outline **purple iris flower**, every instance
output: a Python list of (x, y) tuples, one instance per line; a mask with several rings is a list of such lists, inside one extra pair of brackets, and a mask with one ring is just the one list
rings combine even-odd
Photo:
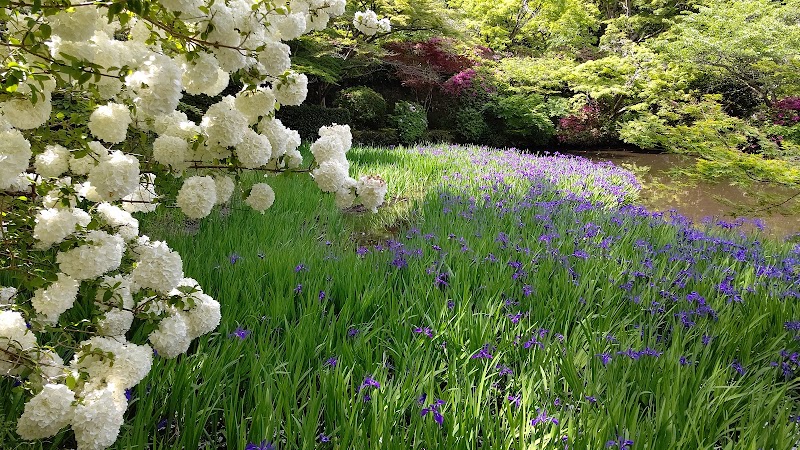
[(275, 450), (275, 446), (271, 443), (266, 440), (262, 440), (260, 444), (250, 443), (246, 444), (245, 450)]
[(443, 400), (437, 399), (434, 403), (425, 408), (422, 409), (421, 414), (423, 417), (430, 413), (431, 413), (435, 421), (439, 426), (443, 426), (444, 418), (440, 411), (440, 407), (446, 403)]
[(233, 338), (234, 337), (243, 340), (247, 339), (251, 333), (251, 331), (240, 327), (238, 327), (234, 332), (229, 335), (229, 337)]

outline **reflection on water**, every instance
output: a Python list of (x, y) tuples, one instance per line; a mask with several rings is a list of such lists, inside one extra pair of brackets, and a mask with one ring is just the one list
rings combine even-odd
[(708, 217), (729, 221), (740, 217), (761, 219), (766, 227), (765, 232), (774, 237), (786, 237), (800, 232), (800, 214), (795, 213), (800, 205), (799, 196), (778, 207), (773, 206), (795, 196), (797, 191), (764, 184), (752, 183), (747, 186), (734, 185), (730, 181), (704, 182), (678, 172), (682, 169), (689, 169), (694, 166), (695, 158), (681, 155), (662, 153), (638, 153), (622, 150), (603, 150), (601, 151), (574, 151), (568, 153), (585, 157), (594, 161), (608, 161), (634, 170), (644, 186), (641, 195), (641, 202), (651, 210), (665, 211), (674, 209), (696, 222)]

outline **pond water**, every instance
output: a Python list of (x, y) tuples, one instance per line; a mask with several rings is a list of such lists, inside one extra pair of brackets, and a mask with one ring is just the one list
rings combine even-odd
[(797, 191), (759, 183), (751, 183), (745, 186), (726, 181), (713, 182), (698, 180), (688, 175), (680, 173), (681, 169), (691, 169), (697, 159), (688, 156), (664, 153), (641, 153), (612, 149), (595, 151), (571, 151), (567, 153), (589, 158), (594, 161), (608, 161), (633, 170), (642, 183), (641, 202), (651, 210), (666, 211), (674, 209), (698, 223), (708, 216), (718, 220), (733, 221), (738, 218), (760, 219), (765, 225), (764, 233), (775, 238), (783, 238), (800, 232), (800, 197)]

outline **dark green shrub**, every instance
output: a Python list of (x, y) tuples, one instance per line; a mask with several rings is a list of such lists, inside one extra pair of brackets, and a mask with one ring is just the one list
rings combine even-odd
[(422, 135), (421, 141), (425, 142), (434, 143), (450, 143), (454, 142), (454, 137), (453, 133), (449, 130), (428, 130)]
[(301, 105), (299, 106), (282, 106), (276, 113), (276, 118), (280, 119), (284, 125), (298, 132), (304, 141), (312, 141), (318, 138), (318, 131), (320, 127), (330, 125), (335, 123), (343, 125), (352, 123), (349, 111), (343, 108), (329, 108), (316, 105)]
[(426, 112), (423, 106), (412, 102), (400, 101), (394, 105), (394, 113), (390, 118), (393, 125), (397, 128), (401, 142), (405, 144), (412, 144), (420, 139), (426, 130), (428, 125)]
[(551, 117), (551, 105), (539, 94), (514, 94), (506, 96), (498, 95), (492, 105), (493, 112), (504, 121), (507, 134), (525, 138), (533, 145), (544, 145), (551, 141), (556, 131), (555, 125)]
[(381, 147), (394, 146), (398, 145), (400, 141), (398, 130), (389, 128), (385, 128), (378, 130), (353, 130), (353, 142), (361, 145)]
[(354, 126), (361, 128), (380, 128), (385, 125), (387, 110), (386, 102), (380, 94), (372, 89), (364, 86), (347, 88), (339, 93), (334, 103), (334, 106), (346, 109), (350, 112), (351, 117)]
[(484, 138), (489, 132), (489, 127), (481, 110), (474, 107), (466, 107), (459, 110), (456, 116), (456, 123), (458, 132), (461, 137), (468, 142), (473, 143), (482, 143)]

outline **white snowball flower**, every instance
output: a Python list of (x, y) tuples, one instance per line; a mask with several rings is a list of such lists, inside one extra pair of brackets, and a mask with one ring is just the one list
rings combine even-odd
[(288, 169), (296, 169), (301, 166), (303, 159), (302, 155), (299, 150), (294, 149), (289, 151), (286, 153), (287, 165)]
[(212, 144), (206, 141), (203, 146), (197, 148), (194, 153), (193, 158), (195, 161), (208, 162), (213, 162), (232, 157), (232, 152), (230, 148), (216, 144)]
[(248, 119), (235, 107), (235, 99), (231, 96), (227, 96), (217, 103), (209, 107), (201, 123), (210, 143), (225, 146), (235, 146), (241, 142), (248, 126)]
[(131, 194), (122, 198), (122, 209), (130, 213), (139, 212), (154, 212), (158, 205), (155, 201), (158, 197), (155, 191), (155, 184), (154, 186), (155, 175), (151, 173), (147, 173), (141, 175), (140, 182)]
[(349, 125), (344, 125), (335, 124), (328, 126), (324, 126), (320, 128), (318, 133), (320, 137), (334, 136), (340, 139), (345, 152), (352, 147), (352, 133)]
[(193, 122), (189, 120), (186, 114), (177, 110), (166, 115), (162, 115), (155, 117), (153, 127), (154, 131), (160, 135), (165, 135), (179, 137), (186, 140), (191, 140), (202, 131), (200, 127)]
[(270, 208), (274, 202), (275, 198), (275, 194), (272, 188), (267, 183), (258, 183), (253, 186), (249, 195), (245, 201), (249, 206), (263, 214), (266, 210)]
[(189, 168), (191, 157), (191, 151), (188, 142), (182, 138), (168, 135), (161, 135), (153, 141), (153, 158), (159, 163), (170, 168), (172, 172), (180, 173)]
[(354, 27), (359, 31), (365, 35), (372, 36), (379, 32), (389, 32), (391, 28), (390, 23), (388, 18), (378, 20), (377, 16), (373, 10), (367, 10), (362, 12), (363, 11), (356, 12), (353, 22)]
[(140, 176), (139, 161), (135, 156), (125, 154), (120, 151), (115, 151), (106, 157), (102, 158), (99, 163), (89, 171), (88, 180), (91, 185), (96, 191), (100, 199), (110, 201), (118, 200), (132, 193), (138, 185)]
[(329, 15), (334, 16), (338, 16), (344, 14), (346, 7), (346, 0), (327, 0), (328, 7), (327, 5), (326, 11)]
[(70, 170), (76, 175), (87, 175), (93, 167), (97, 165), (99, 161), (108, 156), (109, 152), (99, 141), (92, 141), (88, 143), (89, 150), (87, 154), (81, 157), (77, 158), (73, 155), (70, 156)]
[(117, 206), (104, 202), (97, 207), (98, 212), (105, 223), (110, 226), (116, 228), (120, 236), (126, 241), (131, 241), (138, 238), (139, 230), (139, 221), (128, 212)]
[[(81, 351), (76, 353), (71, 363), (72, 368), (80, 369), (88, 374), (89, 382), (98, 384), (104, 381), (120, 387), (124, 389), (133, 387), (141, 381), (150, 371), (152, 364), (152, 349), (147, 345), (138, 345), (111, 337), (95, 336), (80, 343)], [(112, 357), (98, 355), (97, 351), (113, 354)]]
[(36, 349), (35, 356), (36, 364), (39, 370), (33, 373), (30, 380), (34, 386), (41, 387), (48, 383), (54, 383), (61, 379), (65, 378), (65, 368), (63, 359), (58, 354), (51, 350)]
[(230, 74), (220, 68), (217, 72), (217, 78), (215, 83), (207, 85), (206, 86), (202, 93), (211, 97), (215, 97), (220, 94), (226, 89), (229, 84), (230, 80)]
[(41, 439), (53, 436), (69, 424), (72, 418), (74, 409), (73, 404), (75, 397), (74, 392), (64, 385), (60, 384), (46, 384), (41, 391), (26, 403), (22, 414), (17, 423), (17, 432), (23, 439), (30, 440)]
[(45, 146), (44, 152), (35, 157), (34, 166), (36, 173), (46, 178), (57, 178), (69, 169), (70, 151), (59, 144)]
[(352, 207), (356, 198), (356, 188), (358, 183), (355, 179), (348, 177), (336, 193), (335, 200), (338, 207), (342, 209)]
[(235, 146), (235, 153), (239, 161), (243, 167), (253, 169), (264, 165), (270, 160), (272, 153), (272, 148), (269, 138), (254, 131), (248, 128), (244, 133), (243, 137), (240, 143)]
[(161, 320), (157, 329), (149, 335), (149, 340), (160, 356), (167, 358), (173, 358), (187, 351), (191, 340), (186, 320), (186, 314), (178, 312)]
[(109, 311), (113, 307), (128, 309), (134, 308), (134, 302), (131, 290), (132, 280), (128, 276), (118, 275), (104, 277), (98, 288), (95, 299), (95, 305), (102, 311)]
[(84, 280), (96, 278), (119, 267), (124, 250), (124, 242), (122, 238), (116, 235), (111, 235), (103, 231), (93, 230), (86, 233), (87, 243), (67, 251), (58, 253), (56, 260), (62, 272), (78, 280)]
[(40, 249), (45, 249), (49, 248), (53, 245), (61, 242), (81, 228), (88, 226), (91, 221), (89, 214), (79, 208), (63, 209), (50, 208), (39, 210), (35, 218), (36, 225), (34, 226), (33, 237), (38, 241), (36, 247)]
[(194, 339), (210, 332), (217, 328), (221, 319), (220, 304), (210, 296), (201, 292), (192, 295), (196, 305), (186, 313), (187, 333), (190, 339)]
[(48, 121), (52, 110), (52, 103), (50, 93), (40, 93), (36, 103), (26, 98), (17, 98), (3, 102), (0, 106), (0, 110), (4, 115), (9, 124), (18, 129), (25, 130), (34, 129), (40, 127)]
[(305, 31), (307, 26), (306, 21), (306, 17), (304, 13), (295, 12), (291, 14), (278, 16), (275, 20), (276, 24), (275, 24), (280, 36), (280, 40), (287, 41), (293, 40), (301, 36)]
[(90, 115), (88, 127), (92, 134), (103, 141), (114, 144), (119, 143), (125, 140), (127, 134), (127, 130), (132, 120), (127, 106), (117, 103), (108, 103), (108, 104), (100, 106)]
[(112, 309), (103, 314), (97, 325), (98, 331), (101, 336), (124, 336), (129, 330), (134, 319), (134, 315), (131, 311), (119, 309)]
[(39, 318), (44, 322), (50, 325), (55, 325), (60, 315), (72, 307), (77, 297), (80, 283), (76, 280), (63, 273), (58, 273), (58, 279), (46, 288), (37, 289), (31, 299), (31, 303), (35, 311), (42, 316)]
[(66, 41), (73, 41), (78, 42), (87, 41), (91, 39), (95, 32), (97, 22), (100, 17), (100, 10), (97, 8), (76, 7), (69, 10), (63, 10), (48, 19), (52, 29), (52, 34), (57, 36)]
[(127, 407), (123, 389), (119, 386), (109, 385), (103, 389), (92, 391), (85, 395), (82, 402), (77, 405), (71, 422), (79, 450), (103, 450), (113, 444), (116, 440), (124, 420), (124, 413)]
[(187, 61), (182, 64), (183, 72), (184, 70), (182, 79), (185, 91), (192, 95), (196, 95), (204, 93), (211, 86), (218, 82), (219, 74), (220, 70), (219, 63), (214, 55), (210, 53), (201, 52), (197, 57), (190, 62)]
[(327, 26), (330, 19), (330, 15), (324, 10), (316, 9), (318, 10), (311, 11), (306, 17), (306, 31), (319, 31), (324, 30)]
[(183, 277), (182, 262), (180, 255), (176, 252), (170, 249), (164, 242), (158, 241), (142, 246), (138, 249), (139, 253), (139, 260), (132, 272), (134, 282), (141, 288), (150, 288), (162, 294), (166, 294), (176, 287)]
[(182, 94), (182, 71), (180, 65), (170, 57), (155, 53), (151, 53), (135, 72), (128, 76), (125, 80), (131, 94), (133, 102), (137, 109), (137, 113), (152, 117), (170, 113), (176, 109)]
[(344, 145), (341, 138), (337, 135), (328, 135), (321, 137), (310, 146), (310, 150), (319, 164), (329, 161), (337, 162), (344, 167), (349, 168), (349, 164), (346, 158), (345, 153), (347, 149)]
[(0, 306), (3, 306), (12, 304), (12, 298), (17, 294), (18, 290), (13, 287), (0, 286)]
[(273, 41), (266, 43), (263, 50), (258, 54), (257, 59), (263, 66), (266, 74), (275, 77), (280, 75), (290, 69), (291, 65), (291, 61), (290, 56), (291, 52), (289, 46), (281, 42)]
[(30, 190), (31, 186), (34, 182), (36, 175), (31, 173), (20, 173), (5, 190), (8, 192), (25, 192)]
[(178, 12), (189, 17), (198, 17), (201, 13), (199, 7), (203, 5), (202, 0), (160, 0), (160, 4), (165, 8), (173, 12)]
[(11, 130), (0, 133), (0, 189), (4, 190), (10, 187), (16, 180), (19, 174), (26, 170), (32, 155), (31, 149), (29, 141), (25, 138), (19, 130)]
[(271, 159), (277, 159), (283, 156), (288, 152), (297, 148), (301, 142), (298, 134), (295, 130), (291, 130), (284, 126), (279, 119), (269, 118), (264, 118), (259, 124), (259, 131), (269, 138), (272, 148)]
[[(70, 177), (63, 177), (63, 178), (56, 180), (54, 188), (49, 191), (42, 199), (42, 206), (45, 208), (52, 208), (65, 209), (77, 207), (77, 202), (80, 200), (79, 195), (75, 190)], [(62, 192), (62, 190), (66, 190), (68, 192)]]
[(270, 115), (274, 111), (276, 101), (272, 89), (268, 88), (259, 88), (255, 90), (245, 90), (238, 93), (235, 99), (235, 106), (247, 119), (249, 125), (253, 125), (258, 122), (259, 117)]
[(234, 181), (231, 177), (225, 176), (215, 176), (214, 179), (216, 190), (216, 204), (220, 204), (227, 203), (230, 199), (234, 191), (235, 187)]
[(317, 168), (312, 171), (312, 175), (321, 191), (331, 193), (336, 192), (343, 184), (348, 177), (348, 168), (335, 161), (326, 161), (321, 163)]
[(391, 29), (391, 25), (390, 20), (389, 18), (384, 18), (380, 20), (379, 20), (377, 24), (378, 26), (378, 31), (383, 33), (387, 33), (392, 30)]
[(205, 217), (211, 212), (217, 200), (216, 195), (216, 186), (213, 178), (209, 176), (194, 176), (185, 180), (177, 195), (176, 202), (183, 213), (188, 217), (193, 219), (197, 219)]
[[(4, 310), (0, 310), (0, 350), (12, 354), (30, 351), (36, 344), (36, 337), (27, 327), (25, 320), (19, 312)], [(0, 376), (11, 374), (15, 374), (18, 365), (13, 362), (13, 358), (0, 358)]]
[(277, 101), (282, 105), (300, 105), (306, 98), (308, 91), (307, 83), (308, 79), (305, 74), (301, 74), (294, 72), (290, 72), (285, 78), (280, 80), (275, 86), (274, 93)]
[(377, 208), (383, 204), (388, 188), (386, 182), (380, 177), (376, 175), (369, 176), (362, 176), (359, 180), (357, 188), (359, 200), (365, 207), (373, 212), (377, 212)]

